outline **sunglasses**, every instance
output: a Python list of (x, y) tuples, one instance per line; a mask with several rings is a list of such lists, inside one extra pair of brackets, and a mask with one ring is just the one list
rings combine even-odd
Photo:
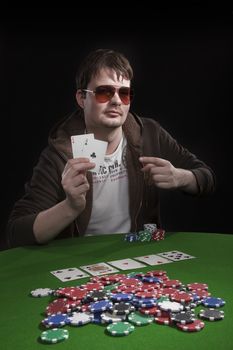
[(133, 92), (131, 88), (129, 87), (125, 87), (115, 88), (114, 86), (110, 85), (103, 85), (96, 87), (95, 90), (82, 89), (83, 92), (89, 92), (95, 95), (95, 98), (98, 103), (105, 103), (111, 100), (115, 94), (117, 92), (123, 104), (128, 105), (132, 101), (133, 97)]

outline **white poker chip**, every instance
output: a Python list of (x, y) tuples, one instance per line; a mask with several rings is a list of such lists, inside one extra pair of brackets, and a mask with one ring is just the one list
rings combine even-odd
[(119, 322), (126, 320), (126, 315), (115, 315), (109, 312), (106, 312), (101, 314), (101, 318), (104, 323), (108, 323)]
[(80, 326), (91, 322), (93, 318), (94, 317), (90, 314), (85, 312), (75, 312), (70, 316), (69, 315), (68, 320), (71, 325), (76, 326)]
[(44, 297), (52, 294), (53, 292), (53, 290), (49, 288), (39, 288), (34, 290), (33, 290), (29, 293), (34, 297)]
[(166, 311), (179, 312), (183, 310), (184, 308), (185, 307), (181, 304), (176, 302), (166, 301), (161, 301), (163, 302), (159, 302), (158, 305), (159, 306), (161, 310)]

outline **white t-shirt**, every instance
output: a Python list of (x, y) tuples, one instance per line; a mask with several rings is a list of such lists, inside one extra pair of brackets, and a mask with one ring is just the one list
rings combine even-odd
[(124, 134), (115, 152), (110, 155), (106, 155), (103, 167), (101, 167), (99, 173), (93, 173), (93, 204), (91, 216), (89, 224), (87, 228), (86, 235), (99, 235), (107, 233), (126, 233), (130, 231), (131, 223), (129, 213), (128, 177), (127, 170), (125, 166), (125, 155), (127, 142)]

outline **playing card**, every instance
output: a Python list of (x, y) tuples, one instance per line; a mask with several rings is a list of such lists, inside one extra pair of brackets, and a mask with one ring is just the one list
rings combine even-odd
[(104, 158), (106, 154), (108, 143), (108, 142), (97, 140), (95, 139), (90, 141), (83, 151), (83, 157), (86, 157), (90, 159), (90, 161), (95, 163), (96, 164), (95, 168), (90, 170), (90, 171), (99, 173), (99, 169), (102, 164), (103, 166), (104, 160)]
[(103, 262), (95, 264), (80, 266), (80, 268), (94, 276), (102, 275), (115, 272), (118, 272), (118, 270), (107, 264)]
[(172, 263), (172, 261), (158, 255), (150, 254), (152, 255), (147, 255), (133, 258), (137, 260), (138, 260), (152, 266), (157, 265), (169, 263)]
[(51, 274), (52, 274), (56, 277), (63, 282), (74, 280), (86, 277), (89, 277), (89, 275), (77, 268), (73, 267), (74, 268), (68, 268), (52, 271), (51, 270)]
[(159, 256), (166, 258), (173, 261), (178, 261), (190, 259), (195, 258), (195, 257), (180, 251), (167, 251), (169, 252), (158, 253)]
[(122, 270), (135, 269), (144, 267), (147, 266), (139, 262), (129, 258), (127, 258), (125, 259), (117, 260), (113, 261), (109, 261), (108, 263)]
[(89, 133), (91, 134), (75, 135), (71, 136), (71, 144), (72, 148), (73, 158), (85, 157), (84, 155), (84, 151), (91, 141), (94, 140), (94, 134)]

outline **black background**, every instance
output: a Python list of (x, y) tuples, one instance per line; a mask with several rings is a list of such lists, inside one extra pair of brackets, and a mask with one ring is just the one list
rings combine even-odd
[(2, 237), (5, 222), (14, 201), (22, 195), (24, 183), (31, 177), (32, 169), (47, 141), (47, 135), (54, 122), (73, 111), (76, 105), (75, 98), (75, 76), (78, 65), (88, 52), (97, 48), (111, 48), (123, 52), (129, 59), (134, 69), (135, 76), (133, 83), (136, 96), (131, 109), (140, 115), (156, 119), (182, 144), (213, 168), (217, 177), (217, 190), (215, 194), (203, 199), (190, 197), (174, 192), (163, 192), (162, 201), (162, 213), (163, 225), (166, 230), (178, 230), (232, 233), (232, 128), (230, 124), (232, 116), (232, 11), (199, 14), (195, 12), (191, 13), (169, 12), (164, 11), (151, 19), (85, 21), (66, 20), (62, 19), (8, 20), (1, 21), (0, 62), (2, 108), (1, 119), (1, 215)]

